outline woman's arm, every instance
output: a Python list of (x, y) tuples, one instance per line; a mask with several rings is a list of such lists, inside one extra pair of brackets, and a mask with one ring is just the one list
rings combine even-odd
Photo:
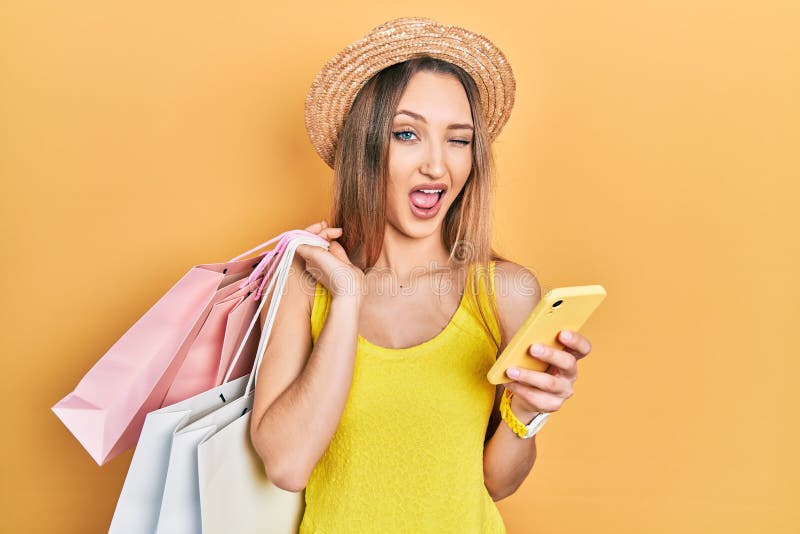
[(257, 379), (250, 432), (253, 445), (264, 463), (267, 476), (277, 486), (285, 490), (296, 492), (304, 488), (312, 471), (331, 441), (343, 412), (351, 384), (355, 359), (360, 301), (359, 294), (334, 296), (323, 328), (312, 351), (310, 318), (309, 289), (314, 287), (315, 280), (305, 271), (303, 258), (296, 254), (287, 282)]
[[(484, 451), (484, 482), (494, 501), (500, 500), (514, 493), (526, 478), (536, 460), (536, 447), (535, 436), (529, 439), (521, 439), (500, 419), (499, 406), (504, 387), (501, 383), (496, 389), (495, 401), (487, 432)], [(541, 297), (541, 289), (536, 278), (528, 269), (511, 262), (497, 262), (495, 268), (495, 288), (502, 288), (502, 292), (496, 289), (501, 337), (500, 353), (531, 312)], [(514, 412), (526, 425), (534, 418), (522, 419), (523, 413)]]

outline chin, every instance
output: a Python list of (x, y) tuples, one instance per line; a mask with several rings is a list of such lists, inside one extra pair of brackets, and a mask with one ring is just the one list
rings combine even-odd
[(436, 234), (440, 235), (446, 213), (449, 206), (442, 206), (441, 210), (436, 216), (426, 219), (421, 219), (417, 217), (406, 208), (407, 212), (403, 216), (399, 222), (397, 218), (387, 219), (387, 222), (395, 228), (398, 232), (411, 238), (420, 239)]

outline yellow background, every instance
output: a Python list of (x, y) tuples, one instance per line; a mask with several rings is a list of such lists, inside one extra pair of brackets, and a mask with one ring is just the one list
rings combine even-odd
[(800, 531), (798, 444), (798, 231), (800, 119), (800, 12), (797, 2), (653, 1), (462, 3), (337, 1), (320, 3), (31, 1), (21, 0), (0, 6), (0, 138), (3, 328), (2, 532), (105, 533), (131, 458), (130, 451), (100, 469), (50, 410), (111, 345), (193, 264), (228, 259), (287, 229), (307, 225), (327, 215), (331, 173), (311, 148), (303, 123), (303, 100), (314, 75), (328, 57), (378, 24), (396, 16), (421, 15), (470, 28), (490, 37), (506, 52), (518, 82), (515, 110), (498, 141), (497, 248), (536, 273), (543, 288), (601, 282), (610, 295), (583, 331), (593, 344), (571, 397), (537, 437), (540, 457), (518, 493), (498, 503), (510, 533), (787, 533)]

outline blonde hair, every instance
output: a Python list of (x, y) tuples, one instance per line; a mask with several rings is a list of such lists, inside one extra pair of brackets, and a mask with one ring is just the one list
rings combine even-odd
[[(442, 239), (449, 252), (449, 262), (473, 264), (477, 270), (488, 274), (489, 261), (507, 261), (492, 248), (492, 198), (495, 188), (493, 155), (487, 136), (479, 93), (473, 78), (457, 65), (429, 56), (420, 56), (388, 67), (372, 76), (359, 91), (340, 131), (336, 146), (332, 203), (330, 216), (331, 226), (342, 227), (342, 237), (338, 240), (350, 258), (356, 255), (363, 257), (365, 270), (375, 265), (382, 246), (386, 221), (386, 205), (389, 147), (393, 117), (403, 93), (412, 75), (421, 70), (454, 76), (462, 83), (471, 107), (474, 130), (472, 145), (472, 168), (465, 185), (446, 213), (442, 227)], [(484, 286), (497, 325), (498, 314), (488, 276), (473, 276), (471, 285), (465, 289), (481, 316), (484, 328), (499, 350), (499, 343), (493, 337), (481, 307), (477, 303), (479, 280), (484, 280)]]

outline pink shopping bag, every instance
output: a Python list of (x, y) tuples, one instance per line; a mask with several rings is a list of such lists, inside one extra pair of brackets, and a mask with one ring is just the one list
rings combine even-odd
[[(252, 297), (257, 300), (275, 264), (272, 259), (281, 254), (289, 238), (298, 234), (315, 235), (299, 229), (282, 234), (224, 263), (195, 265), (109, 349), (81, 380), (74, 390), (51, 408), (98, 464), (102, 465), (133, 446), (138, 439), (147, 413), (161, 407), (174, 380), (190, 352), (203, 355), (209, 361), (210, 347), (225, 347), (227, 328), (217, 328), (222, 313), (233, 301), (233, 306), (228, 310), (241, 325), (232, 325), (228, 345), (236, 345), (235, 338), (246, 330), (246, 325), (253, 316), (245, 317), (247, 310), (254, 311), (255, 306), (247, 302), (247, 292), (253, 290)], [(244, 374), (252, 362), (253, 348), (248, 356), (241, 353), (235, 371)], [(275, 249), (252, 258), (243, 258), (276, 241), (280, 241)], [(218, 351), (216, 363), (212, 360), (209, 367), (217, 380), (221, 355)], [(188, 388), (183, 391), (174, 390), (172, 399), (182, 400), (190, 396)], [(212, 313), (216, 312), (200, 340), (198, 336)], [(271, 262), (272, 266), (265, 278), (263, 272)], [(237, 317), (234, 311), (244, 303)]]
[[(176, 374), (161, 405), (167, 406), (181, 401), (222, 384), (228, 370), (228, 381), (249, 373), (253, 363), (257, 343), (258, 327), (256, 336), (249, 336), (242, 352), (232, 369), (228, 369), (234, 351), (243, 341), (266, 279), (262, 278), (261, 286), (254, 292), (251, 285), (237, 287), (234, 292), (223, 290), (218, 292), (210, 312)], [(251, 276), (251, 280), (269, 265), (269, 272), (272, 273), (291, 236), (298, 231), (289, 231), (281, 235), (278, 245), (259, 265), (257, 271)]]
[[(161, 404), (163, 406), (171, 405), (219, 385), (217, 378), (223, 358), (224, 349), (230, 350), (230, 345), (237, 340), (242, 341), (247, 325), (242, 320), (242, 315), (255, 309), (253, 291), (249, 286), (239, 287), (236, 283), (218, 292), (209, 313), (190, 347)], [(251, 337), (247, 341), (241, 358), (245, 360), (244, 365), (252, 364), (255, 347), (253, 340), (257, 338)], [(232, 378), (237, 378), (248, 372), (247, 368), (240, 368), (239, 373)], [(229, 347), (225, 347), (226, 338)], [(230, 359), (226, 354), (224, 359)], [(229, 287), (235, 291), (228, 291)]]

